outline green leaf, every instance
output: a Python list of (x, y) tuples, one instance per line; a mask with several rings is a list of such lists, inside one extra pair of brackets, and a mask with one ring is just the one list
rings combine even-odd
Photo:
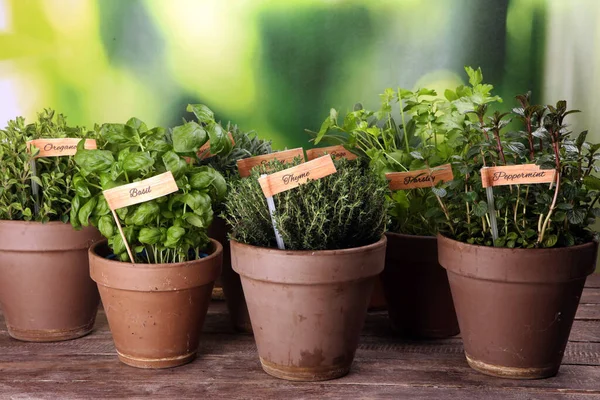
[(483, 216), (487, 213), (488, 209), (488, 207), (487, 202), (483, 201), (478, 201), (480, 202), (475, 203), (473, 210), (474, 214), (478, 217), (482, 217)]
[(205, 130), (195, 122), (189, 122), (183, 125), (173, 128), (173, 147), (175, 152), (184, 153), (193, 152), (197, 152), (201, 146), (205, 144), (208, 139), (208, 136)]
[(185, 229), (181, 227), (176, 226), (172, 226), (168, 228), (167, 233), (167, 237), (165, 243), (164, 242), (165, 247), (171, 248), (175, 248), (185, 233)]
[(138, 226), (143, 226), (155, 221), (160, 213), (160, 207), (156, 202), (152, 201), (148, 201), (139, 205), (135, 210), (128, 218), (129, 223)]
[(229, 137), (227, 134), (219, 124), (216, 123), (208, 125), (207, 129), (210, 142), (210, 151), (212, 155), (227, 155), (231, 150), (233, 146)]
[(115, 234), (116, 230), (116, 225), (114, 221), (112, 216), (108, 215), (104, 215), (99, 219), (98, 224), (98, 229), (102, 235), (106, 238), (110, 238)]
[(104, 171), (108, 171), (115, 161), (115, 160), (111, 152), (107, 150), (78, 150), (74, 158), (75, 162), (79, 165), (79, 167), (88, 173)]
[(592, 175), (587, 175), (583, 180), (584, 183), (587, 188), (594, 190), (600, 190), (600, 178), (597, 177)]
[(148, 244), (152, 245), (157, 243), (161, 240), (162, 236), (161, 230), (158, 228), (149, 228), (145, 227), (140, 229), (138, 240), (142, 243)]
[(169, 171), (171, 171), (175, 179), (180, 178), (185, 172), (188, 167), (187, 162), (181, 157), (173, 151), (170, 151), (165, 153), (162, 157), (162, 159), (166, 169)]
[(73, 177), (73, 181), (72, 183), (75, 190), (76, 194), (82, 198), (87, 198), (91, 197), (91, 193), (84, 178), (80, 175), (77, 175)]
[(75, 195), (71, 201), (71, 207), (69, 219), (70, 221), (72, 226), (76, 229), (80, 228), (81, 227), (81, 223), (79, 222), (78, 213), (80, 209), (81, 203), (81, 198), (77, 195)]
[(124, 171), (129, 172), (137, 172), (148, 171), (154, 164), (154, 159), (149, 153), (143, 152), (132, 152), (126, 156), (123, 162), (122, 167)]
[(101, 126), (100, 132), (100, 136), (109, 143), (115, 144), (126, 143), (130, 142), (130, 137), (125, 131), (125, 124), (120, 124), (106, 123)]
[(194, 113), (199, 122), (206, 124), (208, 124), (214, 121), (214, 113), (206, 105), (200, 104), (188, 104), (186, 111)]
[(89, 218), (96, 205), (97, 201), (97, 197), (92, 197), (82, 206), (78, 213), (78, 218), (80, 223), (84, 226), (88, 226), (89, 224)]
[(558, 240), (558, 239), (557, 235), (553, 234), (552, 235), (548, 235), (544, 240), (544, 247), (549, 248), (555, 246)]
[(133, 117), (134, 118), (130, 118), (127, 122), (126, 125), (136, 130), (141, 133), (146, 132), (148, 129), (145, 123), (137, 118)]
[(481, 83), (483, 79), (481, 68), (477, 68), (477, 71), (472, 68), (466, 65), (465, 70), (466, 72), (469, 77), (469, 82), (471, 86), (475, 86)]

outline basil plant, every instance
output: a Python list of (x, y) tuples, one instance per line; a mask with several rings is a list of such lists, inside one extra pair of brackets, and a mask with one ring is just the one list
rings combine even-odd
[[(169, 131), (159, 127), (150, 129), (140, 120), (133, 118), (124, 124), (107, 123), (96, 127), (98, 134), (98, 150), (83, 150), (83, 141), (79, 146), (75, 159), (79, 170), (72, 180), (76, 194), (72, 199), (71, 222), (74, 226), (93, 224), (108, 240), (108, 245), (119, 260), (140, 263), (169, 263), (182, 262), (200, 258), (209, 244), (207, 229), (213, 220), (213, 204), (223, 200), (227, 189), (225, 180), (217, 171), (207, 166), (197, 166), (194, 159), (199, 148), (210, 139), (211, 153), (218, 154), (231, 151), (231, 145), (226, 132), (214, 119), (212, 112), (205, 106), (198, 105), (188, 108), (196, 114), (199, 122), (188, 122)], [(102, 191), (155, 176), (171, 170), (179, 189), (177, 192), (146, 202), (117, 209), (116, 213), (135, 259), (130, 260), (124, 243)]]

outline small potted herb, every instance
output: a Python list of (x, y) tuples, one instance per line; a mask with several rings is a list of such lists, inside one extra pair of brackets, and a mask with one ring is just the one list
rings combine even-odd
[[(586, 141), (587, 131), (574, 136), (569, 128), (566, 117), (575, 111), (569, 111), (565, 100), (549, 106), (531, 104), (529, 95), (517, 96), (517, 104), (511, 113), (486, 115), (487, 107), (479, 97), (466, 93), (449, 92), (448, 96), (456, 112), (464, 116), (462, 122), (456, 125), (457, 138), (453, 143), (455, 180), (448, 184), (446, 202), (451, 222), (442, 229), (438, 240), (440, 264), (447, 269), (464, 343), (466, 357), (471, 367), (486, 374), (511, 378), (530, 379), (554, 376), (558, 371), (587, 275), (594, 271), (598, 243), (590, 227), (600, 213), (596, 206), (600, 195), (600, 180), (592, 174), (598, 171), (596, 164), (600, 145)], [(474, 87), (481, 86), (481, 75), (475, 75), (470, 78)], [(531, 178), (542, 179), (545, 183), (532, 184)], [(514, 121), (516, 130), (508, 130), (509, 121)], [(505, 182), (506, 186), (492, 186)], [(535, 172), (524, 172), (526, 167)]]
[[(440, 226), (449, 223), (444, 197), (447, 193), (442, 186), (442, 179), (436, 179), (438, 171), (451, 170), (450, 164), (453, 155), (451, 145), (456, 139), (452, 122), (457, 116), (446, 99), (439, 98), (434, 90), (423, 88), (415, 91), (386, 89), (381, 96), (382, 101), (381, 108), (377, 111), (365, 110), (359, 103), (343, 119), (343, 124), (338, 124), (338, 111), (332, 110), (318, 133), (313, 132), (317, 144), (322, 140), (341, 144), (360, 157), (368, 159), (373, 169), (383, 176), (399, 176), (391, 180), (390, 187), (396, 189), (390, 194), (391, 206), (389, 212), (391, 223), (386, 234), (388, 241), (385, 268), (381, 276), (392, 330), (399, 335), (414, 338), (441, 338), (456, 335), (459, 329), (446, 272), (438, 263), (436, 235)], [(486, 103), (498, 99), (486, 93), (481, 93)], [(474, 90), (464, 87), (457, 90)], [(469, 73), (475, 72), (468, 68)]]
[[(250, 178), (232, 182), (226, 205), (225, 219), (232, 228), (231, 235), (232, 267), (240, 274), (262, 366), (267, 373), (283, 379), (306, 381), (333, 379), (348, 374), (357, 347), (374, 281), (383, 268), (386, 240), (384, 234), (386, 218), (386, 197), (387, 185), (384, 179), (369, 169), (368, 164), (359, 160), (351, 161), (343, 160), (336, 161), (337, 172), (323, 178), (309, 181), (296, 188), (274, 195), (274, 223), (285, 244), (285, 251), (277, 248), (271, 217), (265, 197), (257, 180), (259, 173), (255, 167)], [(290, 166), (274, 161), (268, 164), (271, 172), (280, 171)]]
[[(120, 360), (129, 365), (144, 368), (161, 368), (177, 366), (191, 361), (196, 355), (200, 332), (211, 298), (213, 284), (220, 273), (223, 246), (206, 235), (213, 218), (212, 204), (221, 201), (226, 191), (226, 184), (222, 176), (212, 168), (204, 166), (199, 167), (187, 162), (183, 156), (193, 156), (200, 146), (210, 138), (219, 141), (227, 134), (215, 123), (204, 128), (192, 121), (175, 128), (168, 135), (163, 128), (148, 129), (144, 123), (134, 118), (123, 124), (105, 124), (99, 127), (99, 150), (79, 149), (75, 157), (79, 170), (80, 187), (73, 203), (81, 224), (86, 225), (88, 220), (107, 238), (90, 249), (90, 270), (92, 278), (97, 282)], [(113, 216), (103, 191), (141, 182), (133, 194), (137, 196), (151, 193), (156, 187), (145, 184), (147, 179), (170, 172), (176, 183), (175, 192), (140, 203), (116, 209)], [(127, 243), (132, 251), (133, 259), (128, 254)]]
[[(223, 266), (220, 280), (233, 327), (238, 331), (251, 333), (252, 329), (239, 275), (232, 269), (228, 236), (229, 229), (225, 222), (219, 215), (223, 212), (224, 203), (215, 204), (215, 216), (209, 230), (209, 235), (220, 242), (223, 246)], [(201, 153), (198, 164), (211, 166), (224, 177), (228, 183), (234, 180), (240, 179), (236, 164), (238, 160), (271, 153), (271, 142), (260, 138), (254, 131), (243, 132), (237, 125), (228, 123), (226, 131), (232, 135), (233, 146), (230, 152), (208, 156)], [(202, 105), (189, 105), (188, 110), (190, 111)], [(209, 121), (198, 121), (205, 124), (214, 118), (211, 113)]]
[[(22, 116), (8, 122), (8, 126), (0, 131), (0, 303), (4, 313), (9, 334), (14, 338), (27, 341), (57, 341), (77, 338), (90, 332), (94, 325), (99, 299), (95, 283), (89, 278), (87, 250), (91, 243), (101, 238), (97, 230), (89, 227), (75, 231), (69, 223), (70, 217), (77, 214), (71, 212), (71, 199), (77, 191), (77, 180), (71, 176), (76, 167), (72, 156), (38, 157), (41, 151), (52, 151), (27, 144), (32, 140), (50, 139), (54, 141), (65, 138), (78, 139), (88, 136), (83, 128), (68, 126), (65, 117), (49, 109), (39, 113), (37, 122), (27, 124)], [(60, 154), (66, 150), (63, 145), (54, 152)]]

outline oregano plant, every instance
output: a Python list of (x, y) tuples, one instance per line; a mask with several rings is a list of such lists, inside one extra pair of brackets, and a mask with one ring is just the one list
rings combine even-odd
[[(45, 222), (52, 221), (68, 222), (71, 208), (71, 200), (75, 193), (73, 174), (76, 170), (76, 165), (72, 156), (36, 158), (40, 151), (34, 146), (28, 147), (27, 142), (37, 139), (80, 138), (94, 138), (94, 132), (88, 133), (83, 127), (69, 126), (65, 116), (50, 109), (46, 109), (37, 114), (37, 121), (27, 124), (24, 117), (19, 117), (8, 122), (7, 126), (0, 131), (0, 220), (15, 220)], [(37, 196), (34, 190), (34, 184), (37, 184)], [(39, 210), (36, 214), (36, 204)], [(35, 170), (32, 168), (35, 162)]]

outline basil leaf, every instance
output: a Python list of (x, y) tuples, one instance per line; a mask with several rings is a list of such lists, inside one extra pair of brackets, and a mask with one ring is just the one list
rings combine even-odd
[(161, 241), (162, 235), (160, 228), (141, 228), (139, 234), (138, 238), (141, 243), (148, 244), (152, 245), (158, 243)]
[(207, 124), (214, 121), (214, 113), (206, 106), (202, 104), (188, 104), (186, 111), (194, 113), (199, 122)]
[(167, 231), (166, 240), (164, 246), (170, 248), (175, 248), (185, 233), (185, 229), (181, 227), (176, 226), (172, 226), (167, 229)]
[(101, 234), (105, 237), (109, 238), (113, 236), (115, 234), (116, 230), (116, 225), (114, 221), (112, 216), (108, 215), (104, 215), (99, 219), (98, 224), (98, 228)]
[(154, 159), (149, 153), (143, 152), (136, 152), (128, 155), (124, 159), (122, 167), (124, 171), (128, 172), (147, 171), (152, 167), (154, 163)]
[(96, 172), (107, 172), (115, 161), (115, 160), (111, 152), (107, 150), (78, 150), (74, 157), (75, 162), (79, 165), (79, 167), (89, 173)]
[(97, 199), (96, 197), (92, 197), (82, 206), (78, 213), (79, 222), (84, 226), (88, 226), (89, 224), (89, 218), (96, 205)]
[(162, 157), (163, 162), (167, 170), (172, 172), (175, 179), (177, 179), (183, 175), (188, 166), (187, 162), (173, 151), (168, 151), (170, 152), (165, 153)]
[(206, 131), (199, 125), (195, 122), (189, 122), (184, 125), (173, 128), (173, 147), (175, 152), (185, 153), (190, 152), (197, 152), (198, 150), (208, 139)]

